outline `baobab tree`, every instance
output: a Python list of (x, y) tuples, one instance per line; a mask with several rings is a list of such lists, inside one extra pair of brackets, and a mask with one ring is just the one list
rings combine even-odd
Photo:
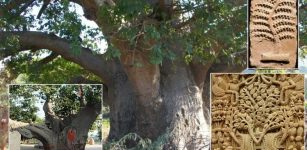
[[(111, 129), (109, 135), (109, 140), (116, 140), (131, 132), (138, 134), (142, 137), (154, 140), (168, 131), (169, 135), (165, 148), (174, 149), (201, 149), (207, 144), (205, 140), (208, 136), (209, 84), (209, 73), (215, 71), (239, 72), (244, 68), (245, 60), (244, 56), (246, 39), (246, 4), (241, 0), (237, 1), (227, 0), (222, 1), (202, 0), (189, 1), (161, 0), (137, 0), (133, 1), (119, 0), (74, 0), (52, 1), (20, 0), (13, 0), (1, 3), (1, 25), (0, 38), (2, 42), (1, 56), (6, 59), (7, 71), (12, 79), (21, 74), (29, 82), (39, 83), (88, 82), (88, 79), (103, 83), (105, 87), (104, 103), (110, 107), (110, 113)], [(88, 20), (92, 21), (98, 26), (97, 30), (82, 24), (81, 16), (76, 13), (80, 10), (75, 7), (80, 7), (84, 12), (83, 16)], [(100, 32), (107, 45), (107, 51), (103, 54), (97, 45), (97, 37), (100, 38)], [(37, 14), (30, 13), (33, 9), (39, 7)]]
[[(16, 130), (25, 138), (35, 138), (42, 142), (45, 150), (75, 150), (84, 149), (87, 142), (88, 133), (94, 122), (101, 113), (102, 91), (102, 85), (10, 85), (10, 94), (9, 98), (11, 106), (10, 109), (10, 130)], [(38, 109), (33, 109), (38, 102), (43, 104), (41, 109), (44, 111), (45, 116), (43, 124), (35, 123), (35, 117), (33, 120), (33, 116), (37, 116)], [(28, 111), (32, 109), (37, 111)]]

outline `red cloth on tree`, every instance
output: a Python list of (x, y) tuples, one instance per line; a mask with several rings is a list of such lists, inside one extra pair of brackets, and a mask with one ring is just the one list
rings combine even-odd
[(67, 135), (67, 139), (71, 142), (75, 140), (76, 138), (76, 131), (72, 129), (69, 129)]

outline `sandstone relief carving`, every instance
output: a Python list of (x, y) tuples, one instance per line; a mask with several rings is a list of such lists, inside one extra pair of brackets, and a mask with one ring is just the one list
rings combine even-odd
[(211, 79), (211, 121), (212, 125), (211, 136), (212, 134), (211, 144), (212, 150), (304, 150), (304, 76), (292, 74), (274, 75), (257, 74), (253, 75), (245, 74), (246, 75), (232, 74), (212, 74)]
[(249, 32), (250, 66), (252, 68), (296, 68), (297, 66), (297, 0), (250, 0)]

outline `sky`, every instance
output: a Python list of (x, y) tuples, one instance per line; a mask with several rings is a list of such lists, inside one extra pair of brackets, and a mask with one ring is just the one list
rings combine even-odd
[(44, 119), (45, 117), (45, 115), (43, 109), (43, 103), (41, 103), (39, 102), (43, 100), (38, 100), (37, 102), (36, 100), (35, 106), (39, 109), (36, 114), (39, 118)]

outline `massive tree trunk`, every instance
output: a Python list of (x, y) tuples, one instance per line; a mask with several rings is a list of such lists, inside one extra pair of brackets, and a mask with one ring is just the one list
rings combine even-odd
[[(190, 67), (182, 61), (174, 63), (170, 62), (165, 62), (162, 66), (152, 65), (145, 66), (144, 68), (125, 68), (127, 74), (123, 72), (114, 74), (114, 80), (115, 82), (112, 87), (108, 87), (109, 91), (108, 97), (112, 101), (110, 106), (111, 120), (111, 128), (109, 136), (109, 139), (117, 139), (130, 132), (134, 132), (144, 138), (149, 138), (153, 140), (165, 134), (168, 134), (169, 140), (166, 144), (166, 148), (171, 149), (204, 149), (206, 145), (206, 140), (208, 137), (208, 127), (205, 121), (202, 105), (203, 101), (202, 96), (202, 92), (195, 82)], [(156, 67), (156, 71), (152, 70)]]
[(168, 148), (173, 149), (185, 149), (189, 150), (200, 149), (205, 149), (208, 141), (209, 132), (208, 127), (205, 121), (202, 105), (203, 101), (202, 98), (202, 90), (200, 90), (193, 78), (192, 72), (188, 66), (182, 62), (177, 63), (165, 62), (162, 67), (161, 78), (163, 103), (166, 114), (165, 113), (166, 118), (165, 119), (167, 127), (170, 131), (170, 142)]
[[(183, 60), (178, 59), (174, 61), (165, 60), (162, 65), (158, 65), (150, 64), (146, 55), (136, 52), (132, 58), (131, 54), (123, 54), (120, 62), (124, 71), (121, 78), (116, 80), (116, 86), (112, 86), (110, 90), (121, 91), (118, 93), (114, 94), (113, 104), (111, 106), (111, 129), (109, 137), (117, 139), (130, 132), (134, 132), (144, 138), (156, 139), (160, 136), (167, 134), (168, 140), (165, 144), (165, 148), (170, 149), (186, 149), (190, 150), (197, 149), (205, 149), (208, 143), (209, 130), (205, 120), (203, 108), (202, 90), (198, 85), (202, 85), (195, 81), (195, 77), (192, 71), (191, 66), (186, 64)], [(135, 58), (142, 63), (142, 67), (135, 67), (130, 64), (133, 60)], [(182, 51), (179, 43), (174, 50)], [(126, 127), (113, 126), (122, 123)], [(117, 95), (125, 95), (123, 98)], [(127, 118), (120, 118), (124, 115)], [(115, 110), (116, 116), (112, 110)], [(120, 44), (118, 48), (122, 48)]]

